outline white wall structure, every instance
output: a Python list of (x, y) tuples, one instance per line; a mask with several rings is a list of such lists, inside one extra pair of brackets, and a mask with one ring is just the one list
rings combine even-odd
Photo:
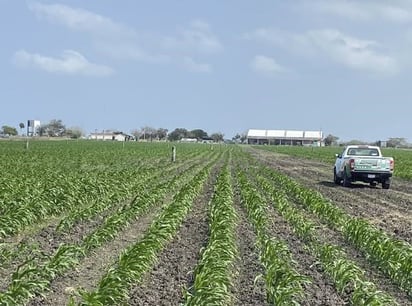
[(39, 129), (41, 125), (40, 121), (38, 120), (28, 120), (27, 123), (27, 135), (30, 136), (38, 136)]
[(99, 132), (91, 133), (88, 138), (91, 140), (95, 140), (114, 141), (128, 141), (133, 140), (133, 136), (125, 134), (122, 132), (102, 131), (104, 132)]
[(310, 131), (288, 130), (267, 130), (249, 129), (247, 135), (247, 140), (248, 144), (256, 144), (279, 145), (292, 145), (315, 146), (319, 146), (323, 145), (323, 131)]

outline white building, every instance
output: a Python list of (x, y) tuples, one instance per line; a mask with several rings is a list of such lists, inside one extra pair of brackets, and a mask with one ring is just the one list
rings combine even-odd
[(249, 129), (247, 135), (247, 144), (256, 144), (279, 145), (292, 145), (315, 146), (323, 146), (323, 131), (308, 131), (286, 130), (267, 130)]
[(41, 125), (40, 121), (38, 120), (28, 120), (27, 123), (27, 136), (38, 136), (39, 134), (39, 129)]
[(108, 141), (106, 140), (115, 141), (129, 141), (134, 139), (135, 138), (131, 135), (125, 134), (123, 132), (111, 131), (102, 131), (104, 132), (99, 132), (91, 133), (88, 138), (92, 140), (101, 140)]

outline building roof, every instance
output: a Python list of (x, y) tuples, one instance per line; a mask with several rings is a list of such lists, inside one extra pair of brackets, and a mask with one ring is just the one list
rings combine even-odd
[(267, 138), (278, 139), (289, 139), (293, 138), (300, 139), (323, 139), (323, 131), (309, 131), (287, 130), (265, 130), (253, 129), (249, 129), (247, 135), (248, 138), (262, 138), (269, 139)]

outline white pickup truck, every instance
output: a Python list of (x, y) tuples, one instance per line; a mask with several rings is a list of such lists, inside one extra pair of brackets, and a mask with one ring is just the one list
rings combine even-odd
[(334, 182), (339, 185), (343, 181), (343, 186), (348, 187), (355, 181), (360, 181), (368, 183), (372, 186), (376, 186), (378, 182), (381, 183), (383, 189), (389, 189), (390, 185), (390, 179), (392, 176), (394, 168), (394, 159), (391, 157), (383, 157), (380, 148), (376, 146), (354, 145), (346, 146), (341, 154), (336, 154), (336, 160), (333, 172), (334, 172)]

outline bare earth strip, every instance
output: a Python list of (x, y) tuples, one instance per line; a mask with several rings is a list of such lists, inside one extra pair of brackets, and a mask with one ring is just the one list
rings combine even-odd
[(182, 225), (177, 235), (166, 247), (161, 253), (155, 266), (138, 285), (131, 289), (128, 305), (178, 305), (184, 301), (183, 295), (185, 290), (193, 283), (193, 271), (196, 264), (200, 258), (200, 250), (207, 244), (208, 234), (208, 217), (207, 206), (212, 196), (217, 173), (219, 169), (215, 168), (210, 175), (201, 195), (195, 201), (191, 210)]
[(239, 254), (239, 258), (235, 264), (236, 269), (235, 274), (234, 294), (235, 298), (235, 305), (257, 305), (269, 305), (266, 301), (266, 293), (264, 283), (261, 279), (255, 283), (255, 278), (259, 275), (263, 273), (263, 268), (259, 261), (258, 255), (258, 251), (255, 245), (256, 241), (256, 236), (251, 225), (248, 221), (246, 214), (240, 203), (239, 196), (235, 196), (235, 206), (238, 216), (238, 225), (236, 230), (236, 234)]
[(300, 240), (299, 239), (285, 220), (272, 209), (270, 208), (268, 211), (269, 220), (271, 220), (270, 233), (278, 239), (280, 239), (286, 242), (292, 254), (293, 260), (296, 261), (297, 270), (303, 275), (309, 276), (312, 283), (305, 286), (305, 296), (300, 305), (305, 305), (309, 306), (314, 305), (347, 305), (348, 300), (347, 296), (342, 297), (338, 294), (332, 281), (322, 270), (321, 266), (317, 264), (317, 259), (309, 253), (305, 246), (305, 243)]
[(377, 289), (386, 293), (392, 297), (401, 305), (409, 305), (411, 301), (405, 292), (399, 290), (399, 289), (390, 279), (377, 269), (373, 268), (368, 260), (364, 257), (362, 253), (347, 243), (341, 234), (325, 226), (321, 225), (316, 217), (311, 218), (310, 213), (307, 218), (314, 222), (318, 223), (317, 229), (319, 241), (339, 246), (347, 254), (347, 258), (353, 262), (365, 272), (365, 277), (376, 285)]
[[(16, 267), (27, 259), (25, 258), (34, 258), (35, 262), (40, 262), (44, 259), (44, 255), (52, 255), (58, 248), (62, 244), (74, 244), (79, 242), (101, 224), (102, 224), (106, 217), (115, 211), (118, 207), (127, 201), (115, 204), (108, 210), (88, 221), (83, 221), (76, 223), (73, 227), (62, 233), (56, 231), (57, 226), (63, 217), (59, 218), (51, 218), (47, 220), (47, 222), (38, 225), (36, 229), (31, 231), (27, 230), (23, 233), (11, 238), (19, 245), (26, 245), (33, 246), (29, 249), (37, 250), (33, 253), (23, 252), (17, 255), (13, 262), (5, 267), (0, 269), (0, 290), (3, 291), (11, 281), (11, 274), (18, 268)], [(40, 253), (42, 254), (43, 258), (39, 257)]]
[(69, 295), (73, 288), (77, 288), (81, 287), (89, 290), (93, 288), (112, 264), (116, 261), (120, 253), (129, 245), (140, 239), (154, 218), (161, 208), (161, 202), (150, 210), (147, 214), (143, 215), (130, 223), (128, 227), (117, 235), (116, 238), (109, 243), (97, 249), (88, 256), (84, 258), (78, 266), (64, 275), (55, 279), (51, 285), (50, 293), (45, 298), (37, 297), (28, 304), (31, 305), (66, 305), (68, 301)]
[[(409, 182), (394, 178), (393, 183), (394, 190), (383, 190), (379, 188), (372, 188), (364, 184), (353, 184), (353, 188), (346, 188), (335, 185), (332, 181), (332, 172), (329, 165), (300, 158), (291, 157), (270, 152), (258, 150), (253, 150), (253, 155), (258, 159), (262, 161), (269, 166), (301, 182), (308, 187), (317, 190), (350, 215), (364, 218), (378, 227), (397, 238), (412, 243), (412, 197), (412, 182)], [(397, 191), (397, 188), (403, 189), (402, 192)], [(329, 175), (325, 172), (329, 168)]]

